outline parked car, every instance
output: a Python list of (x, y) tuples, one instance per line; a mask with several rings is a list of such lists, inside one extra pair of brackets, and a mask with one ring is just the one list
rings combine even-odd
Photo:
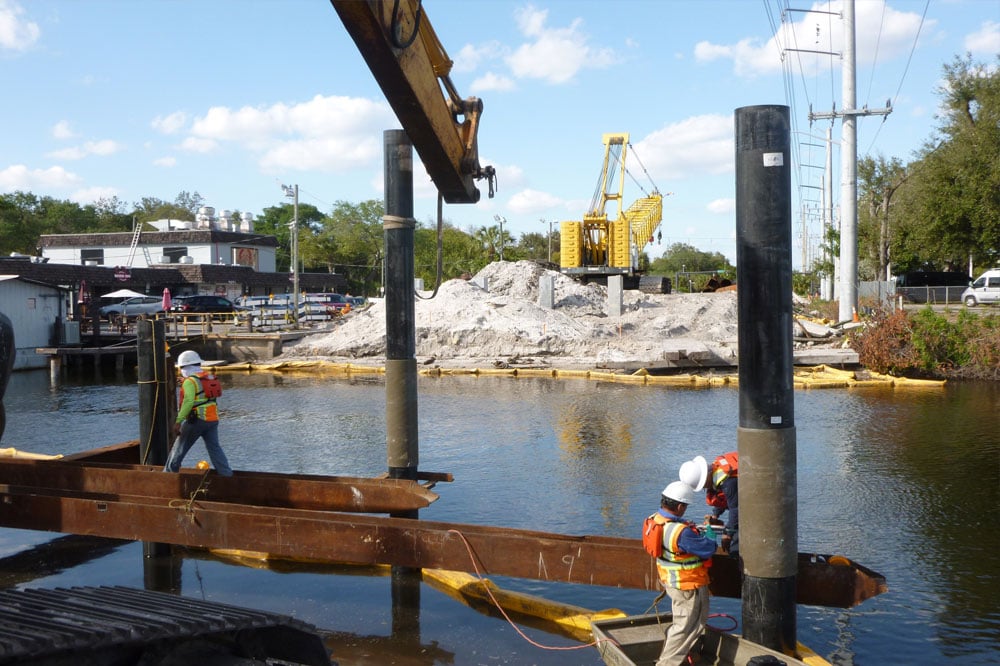
[(133, 297), (125, 299), (119, 302), (104, 306), (100, 308), (100, 316), (104, 318), (110, 319), (118, 317), (134, 318), (142, 315), (154, 315), (164, 311), (162, 304), (162, 297), (154, 296), (145, 296), (143, 297)]
[(193, 295), (191, 296), (179, 296), (174, 299), (171, 309), (171, 313), (186, 314), (213, 313), (226, 314), (236, 313), (239, 309), (231, 300), (224, 297), (209, 295)]
[(962, 299), (966, 306), (970, 307), (974, 307), (980, 304), (996, 304), (1000, 303), (1000, 269), (992, 269), (985, 272), (973, 282), (970, 285), (962, 294)]
[(362, 296), (346, 296), (348, 302), (351, 305), (352, 309), (358, 309), (362, 308), (368, 304), (367, 298)]
[(341, 294), (333, 292), (327, 293), (312, 293), (306, 294), (302, 302), (306, 305), (317, 305), (323, 307), (327, 310), (333, 312), (341, 312), (350, 309), (351, 306), (346, 297)]

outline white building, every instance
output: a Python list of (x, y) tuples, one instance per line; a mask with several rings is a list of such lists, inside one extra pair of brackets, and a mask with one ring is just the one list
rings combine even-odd
[(35, 352), (35, 348), (50, 346), (56, 333), (55, 328), (56, 323), (65, 320), (67, 293), (58, 287), (24, 278), (15, 274), (0, 274), (0, 311), (10, 319), (14, 328), (15, 348), (14, 370), (48, 367), (48, 358)]
[(146, 231), (136, 234), (127, 232), (107, 233), (42, 235), (40, 239), (42, 257), (53, 263), (112, 267), (125, 266), (132, 268), (159, 267), (171, 264), (202, 264), (244, 266), (260, 272), (274, 272), (276, 268), (276, 256), (277, 240), (274, 236), (212, 229), (172, 229), (168, 231)]

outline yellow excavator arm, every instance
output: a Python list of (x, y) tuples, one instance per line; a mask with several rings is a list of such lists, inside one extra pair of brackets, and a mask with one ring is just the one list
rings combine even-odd
[(492, 166), (480, 166), (477, 139), (479, 123), (483, 108), (482, 100), (474, 97), (461, 99), (450, 79), (452, 63), (438, 39), (422, 6), (422, 0), (330, 0), (333, 6), (358, 48), (445, 201), (449, 203), (476, 203), (481, 196), (473, 181), (485, 178), (488, 182), (490, 198), (494, 195), (496, 174)]

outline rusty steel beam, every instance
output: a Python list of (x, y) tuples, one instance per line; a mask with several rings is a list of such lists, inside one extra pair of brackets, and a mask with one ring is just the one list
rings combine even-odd
[(158, 467), (120, 464), (47, 461), (44, 465), (32, 460), (9, 459), (0, 462), (0, 484), (53, 489), (73, 493), (98, 493), (122, 496), (139, 496), (169, 500), (184, 500), (195, 496), (216, 502), (234, 502), (239, 504), (330, 511), (385, 513), (416, 510), (429, 506), (439, 496), (418, 483), (409, 480), (284, 474), (238, 471), (231, 477), (221, 477), (215, 474), (187, 468), (176, 474), (165, 473)]
[[(125, 497), (104, 494), (66, 493), (46, 489), (0, 486), (0, 526), (169, 543), (200, 548), (223, 548), (266, 552), (278, 558), (444, 569), (558, 582), (651, 590), (658, 588), (655, 566), (637, 539), (594, 536), (571, 536), (518, 529), (256, 506), (196, 500), (190, 502), (166, 501), (139, 496)], [(803, 567), (800, 563), (797, 603), (848, 608), (886, 590), (885, 579), (854, 564), (838, 567), (820, 563)], [(713, 592), (720, 596), (740, 596), (739, 567), (734, 559), (717, 556), (711, 571)]]

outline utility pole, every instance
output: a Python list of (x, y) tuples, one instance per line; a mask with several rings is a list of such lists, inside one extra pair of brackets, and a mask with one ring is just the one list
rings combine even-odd
[(856, 69), (855, 0), (844, 0), (843, 6), (844, 38), (844, 52), (842, 56), (842, 111), (826, 113), (809, 113), (810, 122), (818, 118), (842, 118), (841, 163), (841, 216), (839, 318), (842, 322), (851, 320), (857, 307), (857, 267), (858, 263), (857, 232), (857, 146), (856, 125), (858, 116), (873, 115), (888, 115), (892, 110), (890, 99), (885, 109), (856, 109)]
[(506, 221), (505, 217), (498, 215), (494, 215), (494, 220), (498, 222), (499, 226), (499, 257), (500, 261), (504, 261), (503, 253), (504, 243), (503, 230), (503, 226)]
[(547, 261), (551, 264), (552, 260), (552, 221), (547, 222), (544, 218), (540, 218), (540, 222), (544, 224), (548, 223), (548, 257)]
[(294, 202), (293, 213), (293, 220), (290, 226), (291, 232), (291, 264), (293, 288), (293, 325), (296, 330), (299, 326), (299, 282), (298, 259), (298, 184), (291, 186), (281, 185), (286, 197), (293, 198)]

